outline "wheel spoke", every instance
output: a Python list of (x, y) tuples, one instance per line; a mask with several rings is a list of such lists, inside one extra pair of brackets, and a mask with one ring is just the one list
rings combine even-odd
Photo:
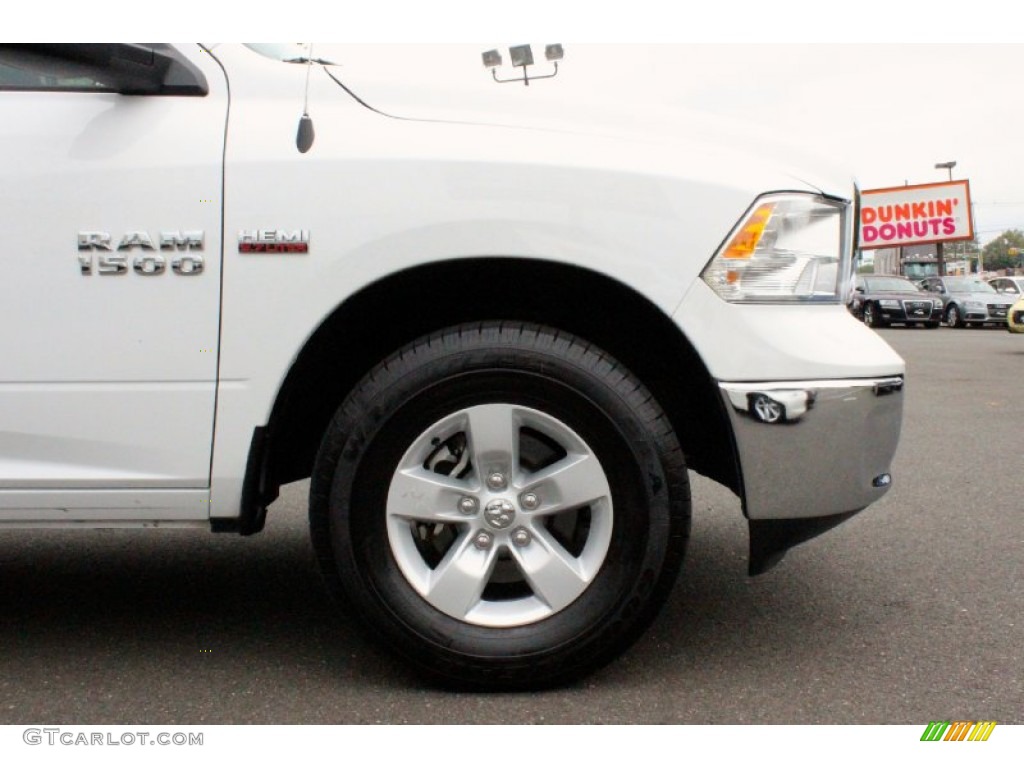
[(575, 509), (609, 496), (610, 490), (605, 474), (599, 462), (589, 454), (572, 454), (527, 478), (527, 487), (539, 496), (542, 505), (537, 509), (537, 514), (548, 514)]
[(426, 598), (438, 609), (450, 615), (461, 618), (465, 617), (480, 600), (494, 566), (496, 549), (481, 550), (474, 546), (471, 537), (467, 535), (455, 543), (441, 563), (435, 568), (430, 578)]
[(459, 511), (458, 503), (469, 491), (468, 485), (458, 480), (420, 468), (412, 468), (398, 471), (394, 474), (389, 491), (387, 503), (387, 514), (411, 520), (430, 521), (444, 523), (457, 523), (466, 521), (466, 515)]
[(511, 549), (512, 554), (535, 595), (554, 611), (560, 610), (577, 598), (585, 590), (590, 580), (579, 561), (570, 554), (544, 530), (535, 530), (533, 541), (528, 547)]
[(511, 476), (517, 471), (519, 462), (519, 422), (511, 405), (505, 404), (489, 404), (468, 408), (468, 441), (477, 475), (482, 478), (495, 471)]

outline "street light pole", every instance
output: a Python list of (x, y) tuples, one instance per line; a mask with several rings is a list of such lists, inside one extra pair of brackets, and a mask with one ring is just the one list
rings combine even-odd
[[(940, 276), (945, 276), (946, 272), (944, 254), (944, 242), (941, 241), (936, 244), (936, 253), (938, 272)], [(952, 169), (957, 165), (956, 161), (945, 161), (947, 162), (936, 163), (934, 167), (937, 169), (947, 169), (949, 176), (949, 181), (952, 181)]]
[[(983, 249), (977, 239), (977, 234), (975, 233), (975, 239), (973, 242), (977, 245), (978, 269), (978, 275), (980, 279), (984, 272), (984, 264)], [(974, 226), (976, 226), (975, 205), (972, 201), (970, 213), (971, 213), (971, 231), (975, 232)]]

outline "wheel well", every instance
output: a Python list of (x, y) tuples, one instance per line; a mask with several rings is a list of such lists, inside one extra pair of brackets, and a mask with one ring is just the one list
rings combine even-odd
[(319, 327), (297, 357), (279, 393), (269, 423), (252, 445), (263, 454), (248, 465), (240, 531), (251, 532), (261, 529), (264, 507), (276, 497), (279, 485), (309, 476), (326, 426), (345, 396), (374, 365), (402, 346), (427, 333), (458, 323), (504, 319), (535, 322), (564, 330), (596, 344), (627, 366), (652, 392), (670, 418), (685, 453), (689, 467), (739, 492), (738, 470), (728, 421), (715, 385), (702, 361), (678, 327), (647, 299), (621, 283), (582, 268), (550, 262), (503, 258), (448, 260), (393, 274), (346, 299)]

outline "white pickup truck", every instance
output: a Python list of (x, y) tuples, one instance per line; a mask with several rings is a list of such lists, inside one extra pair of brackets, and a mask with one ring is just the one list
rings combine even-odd
[(6, 283), (0, 313), (0, 525), (8, 527), (200, 527), (244, 535), (258, 533), (281, 484), (311, 477), (309, 516), (313, 545), (328, 584), (387, 645), (417, 669), (449, 685), (516, 690), (575, 679), (620, 654), (653, 619), (677, 577), (691, 525), (688, 469), (723, 483), (741, 498), (750, 533), (750, 573), (767, 571), (784, 552), (865, 508), (886, 492), (901, 422), (904, 363), (885, 343), (848, 314), (857, 192), (850, 178), (817, 175), (693, 125), (579, 122), (451, 112), (419, 90), (405, 103), (400, 88), (376, 99), (354, 76), (291, 45), (0, 45), (0, 159)]

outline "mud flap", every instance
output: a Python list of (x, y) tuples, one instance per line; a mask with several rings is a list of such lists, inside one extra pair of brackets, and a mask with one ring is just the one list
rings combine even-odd
[(765, 573), (777, 564), (791, 547), (814, 538), (845, 521), (861, 510), (856, 510), (851, 512), (822, 517), (773, 520), (749, 520), (750, 548), (748, 575), (755, 576)]

